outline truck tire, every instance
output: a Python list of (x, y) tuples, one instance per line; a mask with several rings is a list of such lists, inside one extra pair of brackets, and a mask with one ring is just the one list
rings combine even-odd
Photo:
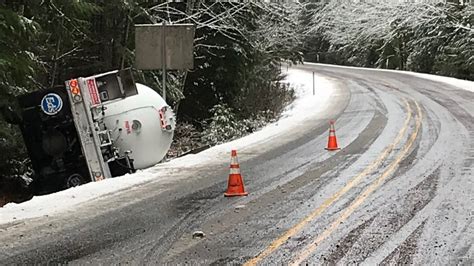
[(75, 173), (77, 174), (73, 174), (66, 179), (66, 187), (69, 188), (81, 185), (85, 183), (85, 179), (79, 174)]

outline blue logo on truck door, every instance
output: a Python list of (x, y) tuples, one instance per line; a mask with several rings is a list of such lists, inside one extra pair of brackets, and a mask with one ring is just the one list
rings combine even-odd
[(54, 115), (60, 112), (63, 106), (63, 103), (61, 98), (58, 94), (52, 93), (47, 93), (43, 98), (41, 102), (41, 107), (44, 113), (48, 115)]

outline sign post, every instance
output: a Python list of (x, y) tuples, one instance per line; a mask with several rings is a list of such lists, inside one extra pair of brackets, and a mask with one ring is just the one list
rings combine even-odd
[(147, 70), (156, 70), (161, 69), (163, 72), (162, 83), (163, 81), (163, 98), (166, 102), (166, 70), (183, 70), (192, 69), (194, 64), (193, 49), (195, 26), (194, 24), (168, 24), (164, 21), (160, 24), (147, 24), (135, 25), (135, 64), (138, 69)]
[(166, 22), (167, 21), (163, 20), (162, 39), (162, 53), (163, 51), (162, 58), (162, 78), (163, 98), (166, 103)]

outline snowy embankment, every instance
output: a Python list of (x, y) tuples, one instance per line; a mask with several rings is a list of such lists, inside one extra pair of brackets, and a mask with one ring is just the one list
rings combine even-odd
[(251, 147), (285, 132), (290, 131), (302, 121), (309, 117), (324, 111), (327, 103), (334, 91), (332, 83), (328, 79), (315, 75), (315, 82), (318, 88), (313, 97), (312, 78), (312, 72), (290, 68), (287, 72), (286, 68), (282, 71), (288, 73), (286, 81), (292, 85), (296, 93), (296, 99), (286, 110), (278, 121), (268, 125), (259, 131), (239, 139), (220, 145), (211, 148), (198, 154), (192, 154), (166, 162), (133, 174), (91, 183), (44, 196), (36, 196), (29, 201), (18, 204), (12, 203), (6, 205), (0, 209), (0, 224), (31, 218), (54, 215), (72, 209), (82, 203), (92, 201), (105, 196), (109, 196), (115, 192), (122, 191), (144, 183), (162, 181), (168, 179), (180, 169), (202, 166), (226, 158), (231, 149), (241, 149)]

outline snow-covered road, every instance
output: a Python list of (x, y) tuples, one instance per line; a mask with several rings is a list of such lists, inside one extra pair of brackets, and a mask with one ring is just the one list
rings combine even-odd
[[(250, 136), (192, 155), (165, 163), (133, 175), (91, 184), (17, 205), (9, 205), (0, 212), (0, 242), (0, 261), (7, 264), (41, 263), (104, 264), (130, 263), (135, 264), (287, 264), (309, 263), (316, 264), (472, 264), (473, 260), (474, 148), (474, 101), (473, 82), (413, 73), (342, 67), (313, 64), (306, 64), (289, 69), (289, 80), (298, 87), (298, 98), (281, 120)], [(237, 198), (223, 198), (228, 172), (229, 150), (237, 148), (248, 196)], [(336, 131), (341, 150), (336, 152), (325, 151), (329, 119), (336, 119)], [(316, 95), (312, 95), (312, 72), (317, 72)], [(200, 230), (206, 234), (206, 238), (192, 238), (192, 232)]]

